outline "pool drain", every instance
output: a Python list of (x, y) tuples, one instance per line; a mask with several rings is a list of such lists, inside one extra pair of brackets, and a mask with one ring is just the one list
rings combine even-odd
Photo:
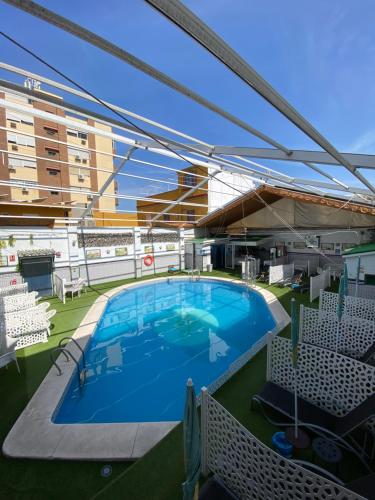
[(101, 470), (101, 476), (105, 478), (110, 477), (112, 473), (112, 469), (111, 465), (104, 465)]

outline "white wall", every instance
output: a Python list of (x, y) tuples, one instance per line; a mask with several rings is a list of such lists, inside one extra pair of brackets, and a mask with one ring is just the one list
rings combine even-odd
[[(10, 272), (15, 270), (18, 263), (17, 251), (21, 250), (52, 249), (57, 253), (55, 260), (55, 266), (58, 267), (69, 265), (70, 255), (68, 239), (68, 230), (64, 228), (60, 229), (30, 228), (2, 228), (0, 231), (0, 241), (7, 246), (1, 249), (2, 256), (6, 256), (8, 261), (8, 266), (4, 266), (0, 267), (0, 272)], [(9, 247), (9, 238), (12, 235), (14, 239), (14, 245)], [(32, 244), (29, 236), (32, 235)]]
[[(141, 234), (148, 231), (138, 228), (91, 228), (83, 229), (84, 233), (104, 234), (109, 233), (130, 233), (136, 237), (130, 244), (121, 244), (96, 247), (79, 247), (77, 228), (73, 227), (57, 229), (33, 228), (19, 228), (11, 227), (0, 229), (1, 254), (4, 265), (0, 266), (0, 274), (15, 272), (18, 262), (17, 251), (24, 250), (53, 249), (55, 253), (55, 273), (69, 280), (76, 278), (80, 275), (89, 277), (92, 283), (107, 281), (129, 277), (129, 273), (138, 277), (151, 272), (159, 272), (167, 270), (168, 265), (177, 265), (184, 269), (184, 230), (179, 230), (177, 240), (149, 243), (141, 243)], [(143, 260), (146, 254), (152, 254), (155, 259), (155, 265), (148, 267), (144, 265)], [(100, 251), (100, 258), (88, 258), (88, 252), (95, 252)], [(126, 248), (126, 255), (116, 255), (116, 248)], [(167, 230), (154, 230), (155, 240), (159, 234), (172, 232)], [(13, 246), (9, 245), (9, 236), (13, 237)]]
[[(375, 253), (370, 252), (360, 255), (361, 259), (360, 273), (359, 278), (363, 282), (365, 274), (375, 275)], [(347, 262), (348, 275), (349, 279), (356, 279), (357, 275), (358, 256), (351, 256), (344, 257), (346, 264)]]
[[(208, 212), (211, 212), (221, 207), (225, 204), (228, 203), (240, 195), (240, 192), (244, 193), (255, 187), (254, 182), (246, 176), (240, 174), (228, 172), (221, 172), (214, 177), (210, 179), (208, 183), (208, 206), (209, 204)], [(224, 182), (234, 186), (235, 187), (230, 187), (222, 183)], [(209, 172), (212, 173), (213, 169)]]

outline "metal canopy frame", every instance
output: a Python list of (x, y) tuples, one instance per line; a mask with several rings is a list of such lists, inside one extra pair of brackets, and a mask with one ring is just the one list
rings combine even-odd
[(288, 119), (311, 139), (341, 164), (375, 194), (375, 187), (344, 157), (338, 152), (336, 148), (295, 109), (236, 52), (222, 39), (178, 0), (145, 0), (151, 5), (187, 33), (225, 65), (235, 74)]
[[(258, 168), (263, 168), (265, 172), (257, 170), (241, 163), (215, 155), (202, 152), (197, 153), (188, 148), (192, 154), (205, 159), (205, 162), (191, 156), (182, 155), (183, 159), (195, 165), (213, 168), (219, 167), (223, 170), (240, 173), (252, 178), (259, 182), (265, 180), (283, 184), (292, 184), (299, 188), (311, 189), (312, 187), (347, 192), (360, 196), (372, 196), (371, 191), (353, 186), (347, 186), (342, 183), (338, 186), (317, 180), (292, 177), (254, 162), (249, 162)], [(140, 141), (121, 134), (105, 131), (87, 124), (74, 121), (66, 117), (54, 116), (54, 122), (85, 132), (94, 133), (137, 148), (150, 151), (164, 156), (171, 157), (179, 161), (182, 159), (169, 150), (161, 149), (159, 144), (152, 141)], [(90, 111), (73, 106), (66, 102), (56, 104), (56, 98), (30, 91), (22, 92), (22, 88), (17, 86), (19, 94), (24, 93), (41, 102), (47, 102), (66, 111), (76, 113), (80, 112), (86, 117), (90, 116)], [(49, 120), (50, 115), (44, 111), (33, 108), (29, 108), (20, 104), (0, 99), (0, 105), (9, 110)], [(94, 116), (96, 121), (124, 131), (129, 132), (126, 126), (119, 125), (117, 121), (96, 113)], [(170, 142), (165, 136), (160, 136), (162, 141), (171, 148), (184, 149), (184, 144), (176, 141)], [(15, 85), (7, 86), (2, 82), (4, 90), (8, 88), (15, 89)], [(244, 158), (238, 157), (239, 161), (250, 161)], [(115, 156), (124, 158), (121, 154)], [(60, 160), (59, 163), (67, 163)], [(238, 194), (244, 194), (240, 190)]]
[[(220, 179), (220, 173), (226, 171), (243, 175), (260, 185), (285, 186), (326, 196), (339, 192), (344, 194), (343, 199), (347, 202), (353, 199), (362, 203), (373, 205), (375, 200), (375, 187), (358, 169), (375, 169), (375, 156), (347, 153), (341, 153), (279, 94), (245, 61), (215, 33), (178, 0), (145, 0), (198, 42), (324, 150), (320, 151), (291, 150), (216, 105), (170, 77), (105, 39), (75, 23), (29, 0), (2, 0), (78, 37), (129, 64), (203, 106), (269, 144), (274, 148), (241, 147), (220, 145), (214, 145), (103, 100), (99, 103), (112, 110), (157, 128), (178, 138), (171, 138), (129, 125), (124, 121), (113, 119), (35, 91), (28, 90), (6, 81), (0, 80), (0, 89), (31, 95), (33, 99), (50, 103), (62, 109), (110, 126), (115, 132), (110, 132), (71, 120), (67, 117), (54, 116), (54, 121), (81, 131), (95, 133), (130, 146), (127, 155), (111, 155), (122, 160), (97, 192), (87, 191), (93, 198), (79, 220), (84, 220), (90, 213), (96, 198), (108, 196), (123, 199), (146, 200), (151, 202), (167, 204), (166, 208), (155, 214), (150, 222), (151, 226), (177, 205), (198, 206), (208, 206), (183, 201), (198, 190), (211, 191), (209, 181), (214, 178), (243, 195), (243, 191)], [(167, 200), (104, 193), (117, 174), (159, 182), (165, 181), (119, 172), (126, 162), (136, 162), (179, 173), (185, 171), (131, 157), (136, 150), (143, 150), (207, 169), (207, 175), (203, 176), (192, 172), (192, 176), (198, 177), (197, 183), (175, 200)], [(248, 158), (278, 160), (300, 163), (332, 182), (327, 182), (314, 179), (296, 178), (255, 162)], [(92, 95), (20, 68), (0, 62), (0, 68), (9, 72), (38, 80), (48, 85), (91, 102), (98, 102)], [(315, 164), (342, 166), (361, 182), (365, 188), (347, 184)], [(8, 109), (35, 116), (43, 117), (45, 112), (0, 99), (0, 105)], [(1, 181), (0, 185), (27, 185), (27, 181), (13, 182)], [(44, 187), (34, 183), (28, 187), (36, 189)], [(60, 189), (72, 193), (72, 189)], [(60, 161), (68, 167), (69, 163)], [(206, 183), (208, 189), (202, 188)]]

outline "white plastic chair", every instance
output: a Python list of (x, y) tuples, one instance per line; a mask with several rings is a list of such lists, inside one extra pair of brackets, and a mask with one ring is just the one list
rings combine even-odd
[(12, 285), (5, 287), (1, 287), (0, 290), (0, 296), (2, 297), (19, 294), (24, 294), (28, 292), (28, 283), (23, 283), (21, 284)]
[[(46, 319), (48, 323), (48, 335), (50, 335), (50, 325), (51, 327), (50, 319), (55, 315), (57, 311), (53, 309), (46, 312)], [(47, 302), (46, 305), (47, 303), (49, 307), (49, 305)]]
[(39, 299), (38, 296), (38, 292), (34, 291), (29, 293), (12, 295), (8, 296), (0, 297), (0, 314), (9, 313), (25, 310), (36, 306)]
[(77, 278), (79, 279), (69, 282), (65, 282), (64, 285), (64, 302), (65, 300), (65, 295), (69, 293), (71, 294), (71, 295), (72, 301), (76, 293), (79, 297), (81, 295), (81, 291), (85, 291), (85, 289), (86, 281), (82, 278)]
[(47, 319), (46, 306), (44, 303), (25, 311), (20, 311), (18, 312), (5, 314), (0, 317), (0, 330), (10, 337), (17, 339), (16, 349), (26, 347), (41, 342), (47, 342), (50, 329), (50, 321)]
[(16, 338), (12, 338), (7, 335), (3, 334), (0, 345), (0, 368), (6, 366), (11, 362), (14, 361), (16, 364), (18, 372), (20, 373), (20, 369), (18, 363), (15, 350), (18, 341)]

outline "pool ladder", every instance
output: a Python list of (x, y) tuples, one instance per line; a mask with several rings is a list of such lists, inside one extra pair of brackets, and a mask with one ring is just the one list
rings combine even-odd
[(191, 274), (191, 280), (194, 281), (194, 275), (196, 275), (196, 280), (197, 282), (200, 278), (200, 270), (198, 269), (191, 269), (190, 271), (189, 269), (189, 274)]
[(250, 287), (255, 287), (255, 283), (256, 283), (254, 275), (249, 273), (250, 274), (245, 274), (242, 279), (243, 283), (247, 289), (252, 288)]
[[(58, 376), (62, 375), (62, 371), (57, 362), (54, 355), (56, 352), (64, 354), (67, 362), (69, 362), (71, 358), (76, 365), (77, 369), (78, 385), (80, 390), (82, 390), (85, 384), (86, 380), (86, 360), (84, 351), (75, 339), (68, 337), (64, 337), (59, 343), (57, 348), (53, 349), (50, 355), (51, 362), (56, 368), (58, 372)], [(81, 352), (82, 364), (82, 369), (81, 369), (79, 360), (76, 359), (71, 352), (66, 346), (68, 342), (73, 342), (76, 346)], [(64, 341), (68, 341), (64, 346), (62, 345)]]

